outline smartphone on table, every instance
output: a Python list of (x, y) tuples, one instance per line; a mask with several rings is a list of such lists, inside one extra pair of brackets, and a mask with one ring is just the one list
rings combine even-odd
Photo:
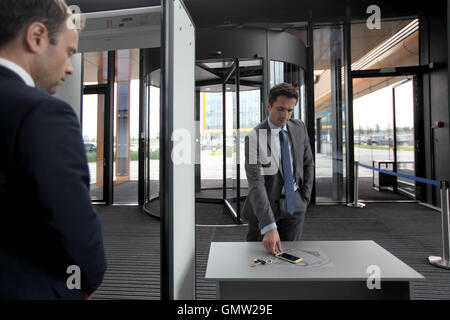
[(303, 261), (303, 258), (299, 257), (286, 253), (282, 252), (284, 253), (279, 253), (275, 256), (281, 259), (289, 262), (295, 264), (299, 263), (299, 262)]

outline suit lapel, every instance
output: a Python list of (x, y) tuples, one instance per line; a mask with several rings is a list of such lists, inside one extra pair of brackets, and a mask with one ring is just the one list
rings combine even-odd
[(287, 122), (288, 134), (290, 138), (290, 142), (292, 150), (293, 164), (293, 171), (294, 177), (297, 177), (297, 166), (298, 148), (299, 148), (298, 144), (294, 138), (294, 137), (299, 138), (297, 132), (293, 132), (296, 130), (295, 126), (291, 125), (290, 121)]

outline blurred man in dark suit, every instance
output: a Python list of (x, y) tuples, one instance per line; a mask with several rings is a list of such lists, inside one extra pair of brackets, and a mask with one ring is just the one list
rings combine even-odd
[(59, 85), (73, 72), (71, 57), (78, 48), (78, 30), (71, 28), (68, 19), (73, 19), (63, 0), (0, 0), (0, 220), (0, 299), (89, 299), (102, 281), (106, 266), (101, 227), (98, 216), (90, 201), (89, 190), (89, 172), (78, 119), (72, 108), (66, 103), (51, 96)]

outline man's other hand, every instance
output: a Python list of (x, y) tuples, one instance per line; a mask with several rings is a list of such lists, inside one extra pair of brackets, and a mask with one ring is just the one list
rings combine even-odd
[(277, 229), (273, 229), (265, 233), (262, 241), (264, 246), (268, 252), (274, 255), (276, 255), (277, 254), (276, 249), (277, 248), (279, 252), (282, 252), (282, 250), (280, 238)]

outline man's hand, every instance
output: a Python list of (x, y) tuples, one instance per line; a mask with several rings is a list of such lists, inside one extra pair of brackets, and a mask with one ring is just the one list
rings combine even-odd
[(279, 235), (277, 229), (273, 229), (264, 234), (263, 240), (263, 244), (267, 251), (272, 254), (275, 255), (277, 254), (275, 247), (277, 247), (278, 251), (282, 253), (281, 243)]

